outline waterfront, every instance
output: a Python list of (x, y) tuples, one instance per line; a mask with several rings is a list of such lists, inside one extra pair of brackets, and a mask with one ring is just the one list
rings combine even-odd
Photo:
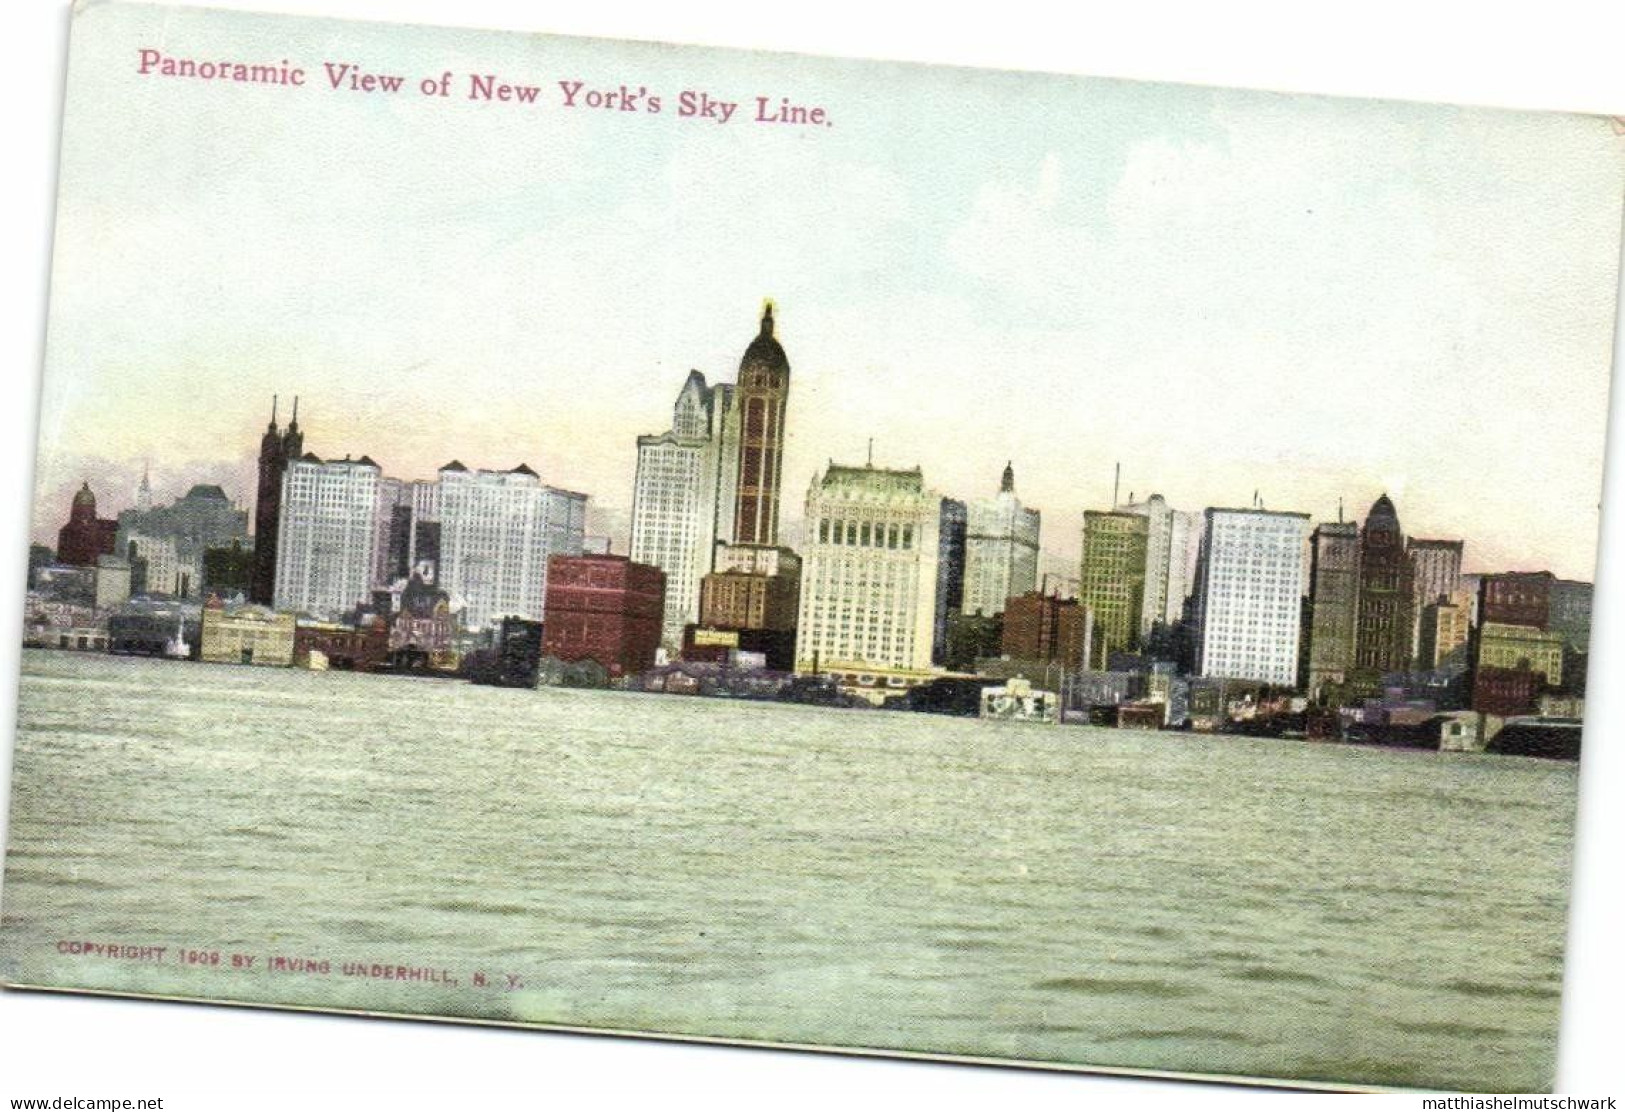
[[(30, 983), (1104, 1065), (1402, 1085), (1529, 1091), (1549, 1087), (1555, 1051), (1576, 768), (1568, 763), (1219, 737), (1021, 725), (601, 692), (507, 690), (414, 680), (26, 652), (3, 917), (6, 978)], [(58, 952), (62, 940), (165, 948), (163, 961)], [(184, 950), (255, 955), (255, 968), (183, 964)], [(422, 970), (419, 978), (372, 976), (372, 968)]]

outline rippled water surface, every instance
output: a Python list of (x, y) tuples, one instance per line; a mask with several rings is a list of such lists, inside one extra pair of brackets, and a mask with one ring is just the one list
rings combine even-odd
[[(1070, 1063), (1482, 1091), (1549, 1089), (1554, 1064), (1576, 774), (1573, 764), (1262, 740), (1025, 725), (602, 692), (496, 690), (456, 683), (25, 652), (0, 940), (6, 979), (25, 983)], [(122, 957), (68, 952), (79, 942), (139, 948)]]

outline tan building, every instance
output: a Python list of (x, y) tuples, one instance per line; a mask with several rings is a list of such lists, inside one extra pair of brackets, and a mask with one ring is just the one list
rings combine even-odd
[(801, 564), (799, 557), (788, 548), (751, 545), (723, 545), (718, 548), (715, 571), (705, 576), (701, 585), (700, 626), (713, 629), (792, 631), (796, 624)]
[(1543, 630), (1533, 626), (1514, 625), (1496, 622), (1485, 622), (1479, 631), (1477, 661), (1478, 667), (1511, 670), (1525, 670), (1542, 674), (1546, 685), (1555, 687), (1562, 683), (1564, 639), (1563, 634)]
[(1466, 592), (1458, 591), (1450, 596), (1427, 604), (1422, 608), (1419, 626), (1418, 655), (1417, 666), (1424, 670), (1465, 667), (1471, 615), (1471, 601)]
[(1085, 511), (1079, 602), (1093, 614), (1093, 635), (1086, 667), (1105, 670), (1111, 652), (1129, 650), (1139, 645), (1149, 542), (1149, 524), (1147, 516), (1129, 511)]
[(907, 687), (911, 675), (928, 674), (931, 667), (941, 508), (941, 496), (927, 489), (918, 468), (904, 471), (832, 465), (814, 478), (807, 496), (799, 613), (794, 663), (797, 671), (852, 671), (860, 677), (888, 674)]
[(202, 610), (199, 659), (205, 662), (285, 667), (291, 665), (294, 651), (295, 617), (293, 613), (279, 613), (258, 605), (227, 607), (217, 598), (211, 598)]

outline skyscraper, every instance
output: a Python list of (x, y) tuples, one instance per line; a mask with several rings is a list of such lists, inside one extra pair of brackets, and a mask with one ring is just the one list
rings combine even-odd
[(1464, 546), (1462, 541), (1410, 538), (1406, 544), (1413, 589), (1412, 594), (1413, 626), (1411, 654), (1413, 658), (1420, 658), (1421, 616), (1424, 606), (1446, 599), (1458, 589)]
[(1321, 522), (1311, 536), (1310, 625), (1308, 688), (1309, 696), (1318, 698), (1326, 685), (1343, 684), (1354, 665), (1360, 582), (1360, 546), (1358, 526), (1354, 522)]
[(1111, 652), (1129, 650), (1139, 643), (1143, 610), (1150, 522), (1144, 514), (1126, 511), (1089, 511), (1084, 514), (1079, 601), (1093, 616), (1092, 640), (1087, 667), (1105, 669)]
[(749, 344), (741, 360), (738, 374), (737, 393), (740, 422), (738, 489), (732, 541), (739, 544), (778, 545), (779, 505), (785, 417), (791, 368), (783, 348), (774, 335), (773, 303), (769, 300), (764, 307), (758, 336)]
[(1414, 617), (1411, 566), (1395, 506), (1385, 493), (1372, 506), (1360, 533), (1360, 592), (1356, 638), (1355, 667), (1369, 680), (1380, 678), (1382, 674), (1407, 670), (1410, 663)]
[(964, 502), (944, 497), (941, 503), (939, 526), (939, 551), (933, 643), (933, 663), (942, 664), (946, 661), (949, 615), (962, 613), (965, 580), (967, 508)]
[(707, 386), (703, 373), (691, 370), (674, 403), (672, 426), (666, 433), (638, 437), (629, 553), (632, 561), (660, 568), (666, 575), (662, 642), (671, 650), (681, 644), (684, 627), (699, 620), (700, 580), (712, 570), (717, 543), (727, 538), (734, 519), (739, 458), (739, 422), (733, 385)]
[(795, 654), (797, 670), (808, 671), (843, 665), (873, 670), (926, 671), (931, 665), (942, 498), (925, 487), (920, 469), (897, 470), (831, 465), (811, 482), (807, 497), (800, 605)]
[(748, 346), (742, 358), (734, 393), (738, 414), (737, 476), (724, 474), (718, 493), (725, 492), (730, 481), (736, 482), (733, 537), (719, 535), (709, 571), (701, 582), (699, 624), (704, 628), (738, 635), (739, 646), (758, 645), (775, 668), (792, 666), (795, 641), (794, 630), (800, 590), (800, 557), (778, 544), (780, 489), (790, 366), (783, 348), (774, 335), (773, 304), (766, 302), (758, 336)]
[(504, 618), (544, 620), (548, 560), (551, 555), (582, 555), (587, 495), (549, 487), (524, 463), (508, 471), (470, 470), (456, 459), (439, 470), (440, 586), (464, 606), (463, 623), (470, 630), (492, 628)]
[(286, 464), (281, 500), (273, 607), (330, 619), (339, 617), (369, 598), (373, 582), (376, 508), (379, 494), (380, 468), (369, 457), (325, 461), (310, 453)]
[(1303, 550), (1309, 515), (1250, 509), (1207, 509), (1206, 530), (1201, 550), (1193, 608), (1198, 676), (1254, 680), (1273, 684), (1295, 685), (1297, 678), (1304, 579)]
[(129, 556), (134, 545), (137, 557), (150, 560), (146, 589), (154, 593), (189, 597), (198, 593), (203, 581), (204, 554), (210, 549), (228, 549), (235, 544), (248, 544), (248, 512), (235, 506), (220, 485), (196, 484), (168, 506), (153, 506), (149, 479), (144, 475), (135, 508), (119, 513), (117, 549), (120, 555)]
[(1144, 502), (1131, 502), (1117, 508), (1124, 512), (1139, 514), (1147, 519), (1147, 554), (1140, 629), (1142, 638), (1157, 623), (1171, 626), (1182, 619), (1185, 600), (1193, 584), (1202, 523), (1201, 515), (1172, 509), (1162, 495), (1154, 494)]
[(1041, 518), (1038, 510), (1025, 508), (1015, 493), (1013, 466), (1007, 462), (997, 494), (989, 499), (972, 500), (966, 507), (965, 560), (962, 610), (967, 614), (1002, 614), (1007, 598), (1033, 591), (1036, 587)]
[(254, 567), (249, 600), (266, 606), (272, 603), (276, 587), (279, 544), (279, 527), (284, 474), (289, 463), (303, 455), (303, 438), (297, 424), (297, 396), (290, 422), (285, 432), (279, 430), (277, 423), (277, 402), (274, 396), (271, 419), (262, 438), (258, 463), (258, 479), (255, 510)]

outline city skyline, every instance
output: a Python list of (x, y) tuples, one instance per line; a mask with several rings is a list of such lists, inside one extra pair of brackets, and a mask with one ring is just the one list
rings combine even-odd
[[(1074, 577), (1082, 554), (1081, 537), (1085, 513), (1139, 513), (1139, 504), (1129, 501), (1162, 495), (1171, 509), (1198, 516), (1206, 509), (1231, 510), (1261, 509), (1305, 515), (1314, 525), (1344, 523), (1359, 527), (1371, 505), (1390, 493), (1384, 490), (1370, 497), (1339, 498), (1337, 508), (1327, 518), (1299, 508), (1271, 504), (1258, 492), (1261, 506), (1253, 506), (1250, 499), (1237, 499), (1227, 504), (1207, 506), (1187, 504), (1159, 489), (1145, 495), (1138, 491), (1119, 490), (1120, 501), (1114, 505), (1110, 496), (1068, 515), (1065, 509), (1051, 513), (1047, 507), (1034, 507), (1053, 520), (1075, 516), (1079, 523), (1054, 544), (1057, 528), (1047, 523), (1040, 527), (1038, 585), (1056, 577), (1045, 565), (1063, 564)], [(123, 463), (96, 469), (91, 477), (63, 481), (69, 493), (55, 506), (38, 496), (32, 542), (52, 548), (75, 492), (88, 481), (97, 500), (99, 512), (116, 514), (138, 506), (139, 493), (121, 501), (115, 481), (124, 477)], [(139, 492), (144, 485), (154, 504), (176, 499), (198, 484), (220, 484), (235, 505), (252, 515), (255, 505), (251, 482), (226, 478), (203, 463), (189, 464), (168, 475), (152, 472), (150, 462), (144, 456), (135, 489)], [(1550, 571), (1561, 579), (1592, 581), (1594, 566), (1568, 576), (1554, 566), (1538, 566), (1532, 557), (1518, 558), (1516, 542), (1471, 536), (1448, 538), (1466, 543), (1461, 567), (1465, 574), (1512, 571)], [(587, 498), (586, 535), (609, 539), (613, 551), (627, 554), (632, 503), (607, 507), (595, 491), (582, 491)], [(785, 500), (784, 515), (792, 547), (805, 543), (799, 497)], [(1406, 536), (1413, 542), (1436, 543), (1447, 531), (1430, 527), (1418, 529), (1402, 502), (1400, 513)], [(399, 483), (433, 482), (446, 463), (433, 467), (427, 475), (400, 474), (385, 461), (378, 460), (382, 475)], [(831, 456), (824, 466), (908, 469), (912, 465), (857, 461)], [(922, 468), (918, 468), (945, 499), (975, 499), (980, 492), (944, 489)], [(340, 463), (360, 456), (354, 451), (339, 455), (324, 455), (313, 440), (306, 450), (328, 463)], [(498, 474), (523, 462), (506, 463), (500, 453), (492, 453), (496, 458), (481, 463), (481, 468)], [(1486, 551), (1512, 553), (1511, 562), (1492, 563), (1480, 554)], [(256, 461), (247, 454), (235, 464), (234, 474), (246, 467), (252, 475)], [(539, 471), (542, 481), (554, 486), (551, 471)], [(303, 432), (311, 429), (308, 398)], [(819, 467), (807, 478), (811, 481), (826, 468)], [(628, 470), (636, 471), (635, 452)], [(997, 483), (984, 497), (998, 493)], [(44, 516), (39, 516), (38, 503), (44, 503)], [(796, 476), (786, 476), (787, 490)], [(602, 529), (608, 520), (614, 527), (612, 531)], [(101, 475), (105, 487), (92, 476)], [(792, 430), (786, 439), (795, 439)], [(805, 482), (795, 489), (805, 490)], [(1303, 541), (1308, 546), (1308, 530)]]
[[(625, 454), (599, 450), (664, 426), (672, 382), (696, 368), (715, 381), (733, 365), (743, 308), (772, 295), (798, 368), (784, 472), (793, 489), (832, 458), (898, 467), (921, 466), (935, 488), (969, 498), (993, 494), (1002, 462), (1014, 459), (1026, 503), (1044, 510), (1047, 548), (1072, 556), (1083, 509), (1108, 507), (1113, 465), (1123, 463), (1122, 496), (1161, 493), (1178, 508), (1263, 504), (1326, 520), (1388, 492), (1429, 535), (1469, 537), (1471, 567), (1547, 567), (1566, 578), (1593, 578), (1614, 293), (1619, 167), (1603, 120), (1023, 75), (913, 68), (884, 119), (855, 95), (848, 62), (713, 53), (677, 63), (654, 46), (622, 55), (651, 87), (774, 85), (827, 105), (836, 126), (814, 133), (757, 131), (605, 117), (588, 126), (556, 107), (522, 116), (403, 100), (378, 113), (327, 97), (146, 82), (92, 47), (69, 95), (127, 101), (176, 125), (151, 134), (90, 124), (65, 139), (55, 269), (100, 276), (58, 298), (50, 330), (35, 507), (36, 537), (83, 478), (99, 487), (151, 459), (157, 475), (208, 475), (247, 502), (248, 444), (264, 418), (195, 397), (190, 385), (228, 371), (234, 396), (304, 395), (326, 454), (369, 453), (398, 477), (426, 477), (453, 455), (493, 468), (525, 461), (565, 488), (588, 491), (623, 538), (633, 484)], [(452, 32), (454, 61), (545, 78), (590, 66), (595, 45)], [(410, 73), (447, 62), (446, 34), (344, 25), (333, 42), (278, 38), (289, 55), (333, 50)], [(247, 15), (207, 27), (189, 14), (130, 8), (108, 14), (133, 26), (162, 18), (171, 41), (206, 49), (267, 25)], [(198, 154), (226, 135), (256, 153), (251, 166)]]

